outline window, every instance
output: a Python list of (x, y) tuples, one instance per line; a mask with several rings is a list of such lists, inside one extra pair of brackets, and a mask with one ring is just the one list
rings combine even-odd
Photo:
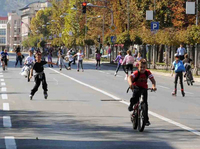
[(0, 35), (6, 35), (6, 29), (0, 29)]
[(14, 41), (17, 41), (17, 37), (14, 37)]
[(14, 24), (17, 25), (17, 20), (14, 20)]
[(6, 38), (4, 37), (0, 37), (0, 44), (6, 44)]

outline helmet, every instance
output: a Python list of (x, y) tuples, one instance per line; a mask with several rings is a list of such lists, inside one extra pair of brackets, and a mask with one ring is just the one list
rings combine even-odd
[(180, 56), (176, 53), (175, 52), (174, 57), (178, 57)]

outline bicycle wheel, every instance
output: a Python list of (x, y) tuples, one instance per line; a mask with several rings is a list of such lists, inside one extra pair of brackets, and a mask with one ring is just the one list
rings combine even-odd
[(146, 104), (144, 103), (142, 103), (141, 106), (138, 111), (138, 129), (141, 133), (144, 129), (146, 124), (147, 115), (146, 117)]
[(131, 120), (133, 127), (134, 130), (136, 130), (138, 126), (138, 115), (136, 113), (135, 115), (131, 114)]

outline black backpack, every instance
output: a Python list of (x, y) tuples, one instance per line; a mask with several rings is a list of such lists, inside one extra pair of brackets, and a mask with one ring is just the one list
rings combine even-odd
[[(134, 79), (133, 83), (136, 82), (138, 81), (136, 80), (138, 80), (140, 76), (140, 73), (137, 69), (138, 73), (138, 76)], [(145, 75), (148, 80), (148, 73), (145, 69)]]

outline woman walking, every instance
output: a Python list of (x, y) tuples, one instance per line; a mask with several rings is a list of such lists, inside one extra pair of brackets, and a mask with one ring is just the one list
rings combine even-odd
[(96, 50), (95, 54), (96, 60), (97, 63), (96, 64), (96, 69), (98, 69), (98, 65), (100, 70), (102, 68), (100, 68), (101, 54), (100, 52), (97, 48)]
[(65, 64), (64, 64), (62, 51), (61, 48), (58, 52), (58, 64), (61, 72), (62, 68), (63, 65), (67, 70), (67, 68)]

